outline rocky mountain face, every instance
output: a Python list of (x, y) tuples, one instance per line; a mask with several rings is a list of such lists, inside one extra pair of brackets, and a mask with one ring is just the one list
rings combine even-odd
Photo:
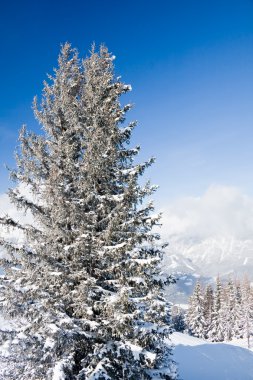
[(241, 240), (230, 237), (222, 237), (202, 239), (182, 239), (178, 238), (170, 238), (170, 243), (167, 249), (164, 261), (164, 270), (168, 273), (174, 273), (178, 279), (177, 283), (173, 288), (168, 290), (168, 296), (170, 300), (178, 302), (185, 302), (191, 294), (197, 280), (199, 279), (203, 282), (213, 282), (218, 275), (222, 278), (234, 277), (241, 278), (246, 274), (252, 282), (253, 280), (253, 240)]

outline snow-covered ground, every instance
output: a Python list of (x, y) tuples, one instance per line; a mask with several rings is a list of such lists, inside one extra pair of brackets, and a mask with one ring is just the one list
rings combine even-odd
[(181, 333), (176, 332), (172, 334), (171, 339), (175, 346), (174, 353), (174, 360), (178, 363), (179, 369), (179, 377), (183, 380), (253, 380), (253, 349), (251, 350), (247, 349), (246, 340), (239, 340), (227, 343), (212, 343)]

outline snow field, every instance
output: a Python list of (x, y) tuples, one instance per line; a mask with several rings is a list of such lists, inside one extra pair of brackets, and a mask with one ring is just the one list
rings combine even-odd
[(174, 353), (174, 360), (178, 363), (179, 375), (180, 379), (185, 380), (249, 380), (253, 379), (253, 349), (250, 350), (246, 348), (246, 340), (237, 340), (225, 343), (213, 343), (181, 333), (176, 332), (171, 335), (171, 340), (175, 346)]

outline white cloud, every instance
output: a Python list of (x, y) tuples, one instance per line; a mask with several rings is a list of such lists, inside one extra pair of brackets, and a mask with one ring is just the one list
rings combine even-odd
[(253, 198), (244, 194), (237, 188), (225, 186), (212, 186), (200, 197), (186, 197), (167, 204), (163, 209), (163, 219), (162, 236), (166, 239), (175, 236), (180, 238), (205, 239), (212, 237), (231, 237), (242, 240), (253, 239)]

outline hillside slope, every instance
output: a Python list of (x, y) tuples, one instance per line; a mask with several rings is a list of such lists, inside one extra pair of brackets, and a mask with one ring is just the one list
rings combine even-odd
[(229, 343), (212, 343), (184, 334), (176, 332), (172, 334), (171, 339), (175, 346), (174, 353), (174, 360), (178, 363), (180, 379), (185, 380), (253, 380), (253, 350), (245, 349), (246, 342), (242, 340)]

